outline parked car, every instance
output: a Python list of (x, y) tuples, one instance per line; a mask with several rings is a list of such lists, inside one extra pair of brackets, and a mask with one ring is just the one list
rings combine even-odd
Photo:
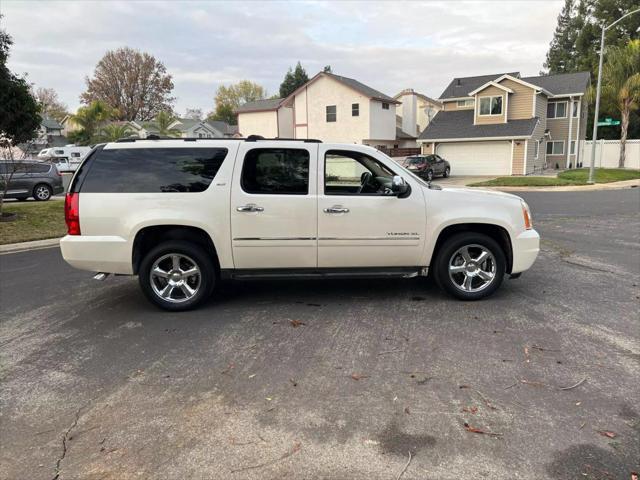
[(185, 310), (201, 304), (224, 278), (342, 278), (346, 276), (412, 277), (430, 275), (447, 292), (462, 300), (478, 300), (495, 292), (506, 274), (516, 278), (533, 264), (539, 252), (539, 235), (532, 227), (530, 209), (520, 197), (500, 192), (442, 188), (429, 185), (381, 152), (364, 145), (322, 143), (308, 140), (267, 140), (251, 137), (247, 139), (202, 140), (198, 139), (126, 140), (97, 146), (74, 175), (66, 197), (65, 210), (68, 233), (60, 242), (63, 257), (73, 267), (98, 272), (96, 279), (103, 279), (110, 273), (138, 276), (140, 287), (150, 301), (167, 310)]
[(445, 178), (449, 176), (451, 172), (450, 163), (437, 155), (432, 154), (428, 155), (415, 155), (407, 157), (404, 162), (405, 167), (420, 177), (430, 181), (436, 176), (441, 176)]
[(38, 201), (46, 201), (50, 199), (52, 195), (61, 194), (64, 190), (61, 174), (54, 165), (47, 163), (35, 161), (24, 161), (14, 162), (0, 161), (0, 196), (4, 190), (5, 182), (9, 181), (9, 184), (6, 198), (14, 198), (20, 200), (25, 200), (31, 196)]

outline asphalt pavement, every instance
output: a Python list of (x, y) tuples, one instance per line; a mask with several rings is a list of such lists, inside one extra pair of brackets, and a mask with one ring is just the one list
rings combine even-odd
[(396, 479), (402, 471), (402, 479), (628, 479), (640, 466), (640, 189), (590, 192), (522, 193), (532, 208), (535, 226), (543, 237), (541, 255), (532, 269), (517, 280), (507, 280), (495, 296), (482, 302), (462, 303), (445, 296), (428, 279), (237, 282), (225, 283), (204, 309), (178, 314), (158, 311), (144, 299), (134, 278), (118, 277), (99, 282), (65, 264), (56, 248), (0, 256), (0, 479), (65, 479)]

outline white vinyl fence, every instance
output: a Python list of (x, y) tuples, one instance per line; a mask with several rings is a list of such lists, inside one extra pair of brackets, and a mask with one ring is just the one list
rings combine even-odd
[[(595, 167), (614, 168), (618, 167), (620, 148), (620, 140), (596, 140)], [(624, 168), (640, 169), (640, 140), (635, 139), (626, 141), (626, 158)], [(581, 141), (581, 156), (583, 167), (589, 167), (591, 160), (592, 141)]]

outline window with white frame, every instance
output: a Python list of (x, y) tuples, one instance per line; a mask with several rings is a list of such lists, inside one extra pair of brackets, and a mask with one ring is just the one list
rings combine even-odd
[(540, 141), (538, 140), (536, 140), (534, 146), (534, 158), (537, 159), (539, 155), (539, 151)]
[(547, 118), (551, 119), (558, 118), (567, 118), (567, 101), (562, 102), (549, 102), (547, 106)]
[(467, 99), (463, 100), (458, 100), (457, 103), (457, 107), (470, 107), (474, 106), (474, 100), (472, 99)]
[(579, 105), (579, 101), (574, 101), (573, 104), (572, 114), (573, 118), (577, 118), (578, 117)]
[(570, 155), (575, 155), (576, 141), (574, 140), (572, 140), (570, 146)]
[(389, 110), (389, 103), (383, 102), (382, 105), (382, 109), (385, 110)]
[(479, 100), (480, 105), (479, 110), (479, 115), (483, 116), (488, 115), (502, 115), (502, 96), (488, 96), (484, 97), (480, 97)]
[(352, 106), (352, 116), (356, 117), (359, 116), (359, 103), (353, 103)]
[(563, 155), (564, 153), (564, 141), (548, 141), (546, 145), (546, 154), (549, 155)]

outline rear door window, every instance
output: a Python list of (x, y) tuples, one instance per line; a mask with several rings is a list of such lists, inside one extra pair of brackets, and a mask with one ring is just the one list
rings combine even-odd
[(82, 192), (93, 193), (156, 193), (179, 192), (201, 192), (207, 189), (215, 177), (228, 152), (227, 148), (129, 148), (127, 149), (103, 149), (95, 152), (87, 166), (88, 170), (82, 173), (85, 177), (80, 188)]
[(308, 151), (301, 149), (271, 148), (256, 148), (248, 151), (244, 160), (241, 177), (241, 187), (246, 193), (257, 194), (307, 195), (309, 188), (309, 166), (310, 156)]
[(48, 173), (51, 167), (50, 165), (42, 164), (27, 164), (27, 171), (28, 173), (39, 174)]

